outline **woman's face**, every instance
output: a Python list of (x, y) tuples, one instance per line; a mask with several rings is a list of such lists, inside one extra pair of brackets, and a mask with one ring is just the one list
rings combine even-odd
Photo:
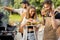
[(33, 8), (32, 7), (29, 11), (30, 16), (33, 16), (35, 14), (36, 10)]
[(51, 7), (51, 5), (49, 4), (44, 4), (43, 6), (45, 10), (49, 10)]

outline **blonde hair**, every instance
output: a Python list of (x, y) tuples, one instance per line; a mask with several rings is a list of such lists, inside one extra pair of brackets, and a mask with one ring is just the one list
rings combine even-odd
[(35, 13), (33, 17), (33, 19), (37, 19), (36, 8), (32, 6), (29, 6), (28, 10), (27, 8), (26, 18), (29, 19), (30, 17), (30, 16), (29, 12), (31, 8), (35, 9)]

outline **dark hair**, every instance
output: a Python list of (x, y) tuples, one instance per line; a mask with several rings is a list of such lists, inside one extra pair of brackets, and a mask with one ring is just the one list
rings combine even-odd
[(27, 1), (23, 1), (19, 4), (23, 4), (22, 3), (30, 5), (31, 4)]
[(43, 3), (43, 5), (46, 4), (52, 5), (52, 1), (50, 0), (45, 0)]

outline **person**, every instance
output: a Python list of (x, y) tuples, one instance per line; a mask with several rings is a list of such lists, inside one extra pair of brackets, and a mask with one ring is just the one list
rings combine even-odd
[(58, 36), (57, 35), (58, 39), (59, 40), (60, 40), (60, 26), (58, 27), (56, 32)]
[(43, 19), (43, 23), (45, 26), (44, 31), (44, 35), (43, 40), (57, 40), (56, 29), (57, 29), (57, 25), (55, 19), (54, 9), (52, 7), (52, 1), (51, 0), (49, 1), (47, 0), (43, 2), (43, 7), (41, 11), (41, 12)]
[[(21, 3), (22, 8), (19, 8), (19, 9), (10, 8), (10, 7), (4, 7), (4, 9), (9, 11), (15, 12), (17, 13), (20, 14), (21, 17), (20, 24), (26, 14), (25, 14), (27, 12), (27, 9), (28, 9), (29, 5), (30, 5), (28, 1), (23, 1)], [(19, 30), (19, 27), (17, 27), (17, 33), (14, 38), (15, 40), (22, 40), (22, 36), (21, 33), (18, 31)], [(10, 27), (10, 28), (12, 28)], [(11, 22), (10, 23), (11, 23)], [(9, 25), (9, 24), (8, 24)], [(11, 26), (11, 25), (10, 25)], [(19, 25), (18, 25), (19, 26)]]
[[(28, 34), (26, 34), (24, 35), (24, 28), (26, 25), (30, 25), (27, 23), (35, 23), (39, 21), (37, 16), (35, 7), (31, 6), (28, 8), (28, 10), (26, 14), (26, 18), (25, 16), (20, 26), (20, 30), (19, 30), (22, 34), (23, 32), (23, 39), (24, 37), (26, 40), (26, 36), (25, 35), (29, 36), (28, 37), (28, 40), (35, 40), (35, 38), (33, 30), (31, 26), (29, 27), (28, 28)], [(25, 32), (27, 32), (26, 30)], [(36, 29), (37, 29), (37, 28), (36, 27)]]
[(56, 32), (58, 39), (59, 40), (60, 40), (60, 6), (56, 8), (55, 11), (55, 18), (57, 22), (58, 27)]
[[(18, 13), (22, 16), (20, 17), (24, 17), (25, 13), (23, 12), (26, 12), (28, 7), (30, 6), (28, 5), (30, 5), (28, 1), (22, 1), (21, 4), (22, 4), (22, 8), (16, 9), (8, 7), (4, 7), (4, 9), (10, 11)], [(24, 13), (24, 14), (23, 15), (23, 13)]]

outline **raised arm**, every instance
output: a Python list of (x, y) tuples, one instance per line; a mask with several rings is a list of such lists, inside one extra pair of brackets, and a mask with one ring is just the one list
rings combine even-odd
[(4, 7), (4, 9), (9, 11), (13, 11), (13, 8), (8, 7)]

